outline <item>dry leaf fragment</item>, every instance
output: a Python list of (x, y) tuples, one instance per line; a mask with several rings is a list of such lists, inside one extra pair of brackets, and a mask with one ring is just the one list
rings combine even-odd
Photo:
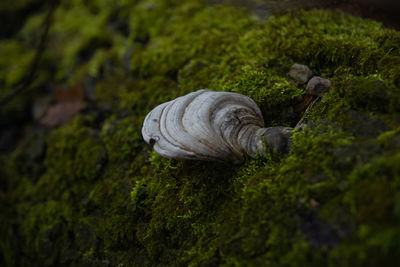
[(66, 124), (80, 111), (83, 106), (84, 93), (82, 88), (80, 84), (76, 85), (76, 86), (65, 89), (59, 86), (56, 87), (55, 95), (57, 103), (51, 106), (47, 111), (46, 115), (41, 119), (41, 123), (49, 127), (54, 127)]

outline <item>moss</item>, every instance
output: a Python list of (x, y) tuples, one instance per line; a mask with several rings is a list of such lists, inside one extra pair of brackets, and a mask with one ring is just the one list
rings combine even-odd
[[(50, 83), (72, 84), (83, 83), (86, 90), (94, 90), (95, 97), (74, 121), (55, 130), (40, 132), (28, 139), (10, 156), (0, 156), (2, 186), (6, 185), (2, 196), (9, 207), (1, 214), (2, 225), (0, 234), (7, 239), (1, 242), (2, 261), (11, 266), (30, 264), (45, 266), (96, 266), (197, 265), (345, 266), (396, 265), (400, 253), (398, 243), (400, 232), (399, 162), (400, 118), (399, 70), (398, 66), (400, 34), (375, 22), (332, 11), (302, 11), (271, 17), (264, 21), (237, 7), (207, 6), (202, 1), (116, 1), (112, 7), (107, 1), (77, 1), (62, 2), (56, 14), (45, 62), (56, 67), (56, 75), (48, 76), (49, 68), (41, 67), (38, 74)], [(140, 131), (145, 114), (157, 104), (201, 88), (239, 92), (255, 99), (263, 111), (267, 125), (292, 125), (296, 122), (287, 113), (298, 119), (304, 114), (292, 111), (305, 92), (304, 86), (293, 83), (287, 73), (294, 61), (308, 65), (316, 75), (330, 76), (333, 85), (306, 117), (306, 126), (293, 134), (291, 151), (287, 156), (272, 152), (263, 158), (249, 159), (242, 165), (170, 160), (156, 155), (142, 140)], [(36, 26), (43, 13), (30, 18), (15, 39), (5, 41), (24, 52), (37, 31)], [(2, 82), (12, 78), (0, 70)], [(46, 140), (40, 148), (35, 147), (39, 139)], [(8, 50), (0, 46), (1, 54)]]

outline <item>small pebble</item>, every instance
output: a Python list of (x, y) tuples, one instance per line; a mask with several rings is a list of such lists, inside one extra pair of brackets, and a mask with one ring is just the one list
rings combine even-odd
[(311, 78), (307, 85), (306, 90), (307, 94), (310, 95), (317, 96), (321, 96), (329, 90), (331, 86), (331, 81), (323, 78), (316, 76), (312, 78)]
[(311, 70), (305, 65), (303, 65), (295, 63), (291, 68), (289, 72), (289, 75), (297, 82), (303, 84), (307, 82), (312, 76), (313, 74)]

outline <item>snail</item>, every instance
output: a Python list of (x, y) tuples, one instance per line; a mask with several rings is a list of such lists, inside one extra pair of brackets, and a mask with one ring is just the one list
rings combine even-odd
[(204, 160), (213, 161), (228, 161), (236, 164), (244, 161), (244, 153), (254, 158), (257, 154), (264, 155), (270, 148), (282, 152), (288, 152), (290, 134), (293, 128), (280, 126), (265, 128), (262, 114), (258, 106), (251, 98), (237, 93), (213, 91), (201, 89), (157, 106), (145, 118), (142, 130), (142, 136), (147, 143), (153, 146), (156, 153), (167, 158)]

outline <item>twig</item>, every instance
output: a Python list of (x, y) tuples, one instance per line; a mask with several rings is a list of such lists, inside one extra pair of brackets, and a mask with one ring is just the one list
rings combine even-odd
[(49, 31), (51, 24), (51, 22), (54, 12), (60, 1), (61, 0), (50, 0), (50, 7), (47, 13), (43, 23), (43, 31), (40, 40), (39, 44), (36, 50), (35, 56), (27, 72), (19, 82), (18, 82), (14, 91), (0, 100), (0, 105), (1, 107), (7, 104), (12, 100), (19, 94), (29, 88), (35, 77), (40, 60), (45, 50)]
[(300, 127), (300, 126), (309, 112), (317, 101), (321, 98), (318, 96), (317, 98), (312, 101), (305, 111), (302, 117), (298, 123), (296, 124), (295, 129), (299, 127)]

